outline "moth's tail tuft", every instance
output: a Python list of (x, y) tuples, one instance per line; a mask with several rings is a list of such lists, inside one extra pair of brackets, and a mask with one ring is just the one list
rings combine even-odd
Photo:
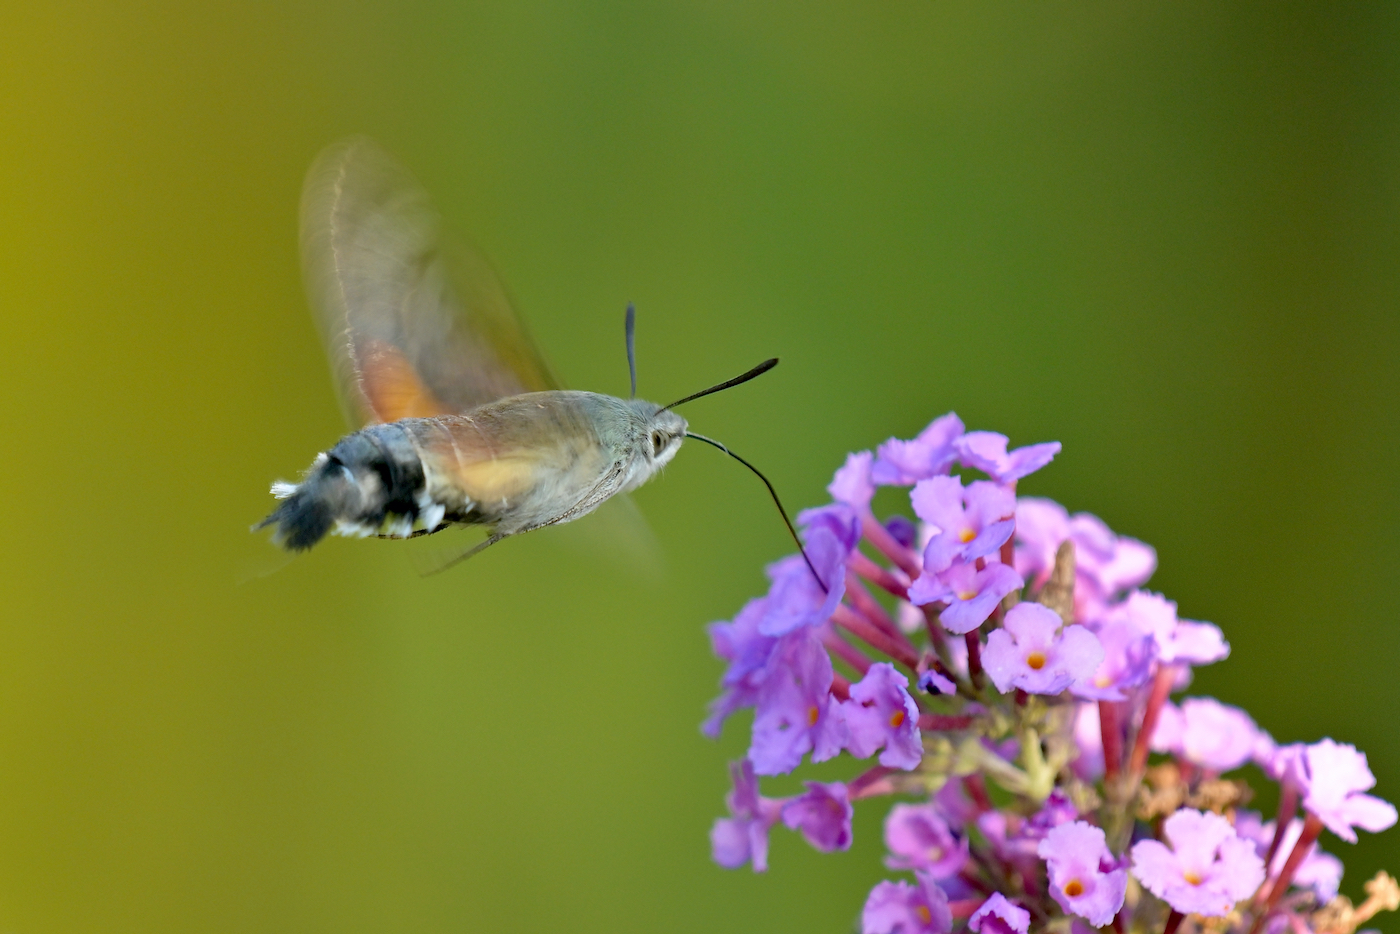
[(355, 479), (338, 464), (319, 464), (300, 485), (280, 481), (273, 484), (272, 494), (281, 501), (277, 508), (254, 527), (255, 531), (271, 525), (275, 526), (274, 541), (291, 551), (303, 551), (311, 548), (330, 532), (338, 520), (349, 517), (360, 509), (362, 497)]

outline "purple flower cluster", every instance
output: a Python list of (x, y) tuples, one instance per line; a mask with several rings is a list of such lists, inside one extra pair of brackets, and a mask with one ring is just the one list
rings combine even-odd
[[(1157, 566), (1154, 549), (1046, 499), (1017, 496), (1017, 482), (1050, 463), (1061, 447), (1054, 442), (1009, 450), (1005, 435), (970, 431), (950, 412), (911, 440), (896, 439), (848, 457), (828, 488), (833, 502), (797, 516), (805, 550), (768, 566), (769, 592), (709, 629), (714, 653), (728, 665), (702, 731), (716, 738), (732, 713), (753, 709), (748, 755), (733, 767), (727, 817), (714, 822), (712, 856), (722, 867), (766, 870), (769, 832), (780, 822), (823, 853), (851, 846), (853, 801), (898, 794), (883, 826), (887, 867), (912, 878), (880, 882), (859, 915), (863, 934), (946, 934), (964, 927), (975, 934), (1028, 934), (1029, 929), (1191, 932), (1302, 934), (1346, 930), (1400, 899), (1400, 886), (1382, 872), (1366, 886), (1372, 898), (1357, 909), (1337, 894), (1342, 863), (1317, 847), (1322, 829), (1354, 843), (1357, 828), (1378, 832), (1396, 824), (1396, 808), (1367, 792), (1376, 784), (1362, 752), (1331, 740), (1279, 746), (1246, 712), (1208, 697), (1170, 698), (1189, 685), (1193, 667), (1223, 660), (1231, 651), (1218, 626), (1180, 618), (1175, 603), (1143, 588)], [(845, 783), (805, 782), (805, 793), (778, 800), (760, 795), (759, 780), (842, 755), (877, 761)], [(1240, 808), (1250, 792), (1234, 771), (1251, 762), (1280, 787), (1274, 821)], [(908, 488), (910, 517), (877, 518), (871, 506), (880, 487)]]

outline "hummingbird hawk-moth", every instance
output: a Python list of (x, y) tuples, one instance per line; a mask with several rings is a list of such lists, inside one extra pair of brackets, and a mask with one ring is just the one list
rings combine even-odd
[(308, 173), (300, 205), (301, 249), (305, 283), (346, 414), (359, 428), (316, 457), (300, 483), (275, 482), (271, 491), (281, 502), (256, 528), (274, 526), (274, 539), (291, 551), (308, 550), (328, 534), (408, 538), (459, 525), (484, 526), (489, 534), (468, 556), (507, 537), (583, 517), (614, 496), (640, 487), (671, 460), (687, 436), (714, 445), (754, 469), (719, 443), (691, 432), (674, 406), (756, 377), (777, 363), (771, 359), (745, 374), (666, 406), (636, 398), (632, 307), (628, 307), (626, 334), (633, 398), (561, 389), (522, 326), (489, 264), (472, 249), (448, 244), (427, 195), (405, 168), (373, 141), (358, 136), (334, 145), (320, 155)]

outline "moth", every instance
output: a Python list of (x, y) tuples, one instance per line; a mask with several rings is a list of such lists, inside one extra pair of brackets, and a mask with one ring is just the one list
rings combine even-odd
[(279, 480), (271, 486), (277, 508), (254, 528), (274, 527), (274, 539), (290, 551), (305, 551), (329, 534), (409, 538), (457, 526), (484, 526), (488, 537), (461, 557), (468, 557), (508, 537), (581, 518), (612, 497), (640, 487), (672, 460), (687, 437), (713, 445), (758, 472), (718, 442), (692, 432), (674, 407), (748, 380), (777, 365), (776, 357), (733, 379), (665, 406), (635, 398), (634, 311), (627, 307), (626, 334), (632, 398), (561, 389), (513, 311), (500, 282), (480, 254), (448, 242), (426, 194), (406, 169), (371, 139), (357, 136), (327, 148), (309, 169), (299, 213), (303, 274), (308, 296), (331, 363), (340, 400), (356, 430), (316, 457), (299, 484)]

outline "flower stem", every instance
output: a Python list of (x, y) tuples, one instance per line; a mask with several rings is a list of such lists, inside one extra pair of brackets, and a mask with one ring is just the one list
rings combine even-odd
[(986, 900), (982, 898), (955, 900), (949, 902), (948, 905), (951, 915), (955, 919), (965, 919), (970, 917)]
[(1183, 914), (1173, 909), (1170, 913), (1167, 919), (1163, 930), (1163, 934), (1174, 934), (1184, 918)]
[(896, 770), (885, 766), (875, 766), (853, 779), (847, 786), (849, 800), (855, 800), (880, 794), (890, 793), (893, 789), (889, 782), (885, 781), (886, 777)]
[(977, 629), (975, 629), (965, 634), (965, 642), (968, 654), (967, 661), (969, 678), (974, 688), (978, 690), (982, 689), (982, 676), (983, 670), (980, 658), (980, 642)]
[(1264, 860), (1266, 867), (1271, 864), (1296, 813), (1298, 798), (1298, 790), (1291, 775), (1285, 774), (1281, 782), (1279, 803), (1276, 815), (1276, 830)]
[(846, 579), (847, 585), (846, 596), (858, 611), (892, 638), (901, 641), (909, 641), (880, 603), (876, 601), (854, 572), (848, 570)]
[[(1308, 812), (1299, 837), (1278, 875), (1268, 887), (1267, 898), (1263, 907), (1258, 913), (1250, 930), (1250, 934), (1257, 934), (1264, 922), (1287, 890), (1297, 869), (1317, 839), (1323, 827), (1322, 820)], [(1256, 905), (1259, 898), (1256, 894)], [(1260, 892), (1265, 891), (1262, 886)]]
[(965, 790), (980, 812), (993, 810), (994, 806), (987, 793), (985, 784), (980, 773), (964, 776), (963, 782)]
[(975, 719), (971, 716), (944, 715), (932, 714), (921, 714), (918, 720), (919, 730), (930, 731), (957, 731), (969, 728)]
[(859, 575), (884, 590), (901, 599), (908, 599), (907, 585), (891, 571), (879, 565), (861, 552), (857, 550), (852, 552), (848, 559), (848, 566)]
[(833, 654), (848, 665), (863, 677), (871, 665), (871, 660), (840, 636), (830, 625), (826, 624), (818, 628), (819, 636), (824, 646)]
[(891, 638), (874, 624), (845, 604), (840, 604), (831, 617), (832, 622), (860, 638), (879, 651), (902, 664), (912, 671), (917, 667), (917, 656), (907, 641), (902, 644)]
[(898, 542), (883, 524), (878, 521), (872, 513), (866, 511), (862, 518), (862, 531), (866, 539), (909, 576), (911, 580), (917, 578), (922, 572), (921, 562), (918, 555)]
[(1100, 700), (1098, 706), (1105, 766), (1105, 783), (1116, 781), (1120, 770), (1122, 757), (1122, 737), (1118, 717), (1118, 711), (1115, 702)]
[(1144, 773), (1150, 747), (1150, 740), (1155, 729), (1161, 708), (1168, 698), (1176, 673), (1173, 665), (1163, 665), (1157, 671), (1139, 730), (1133, 748), (1129, 765), (1129, 773), (1136, 781)]

